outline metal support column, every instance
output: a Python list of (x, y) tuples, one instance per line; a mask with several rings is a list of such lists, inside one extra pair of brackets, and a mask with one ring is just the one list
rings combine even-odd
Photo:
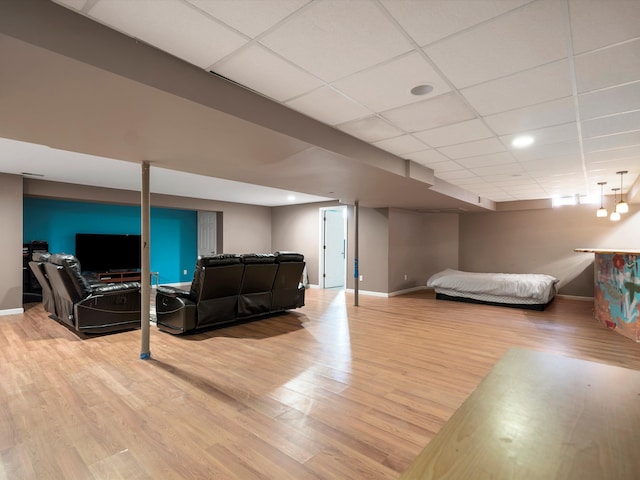
[(355, 243), (354, 254), (354, 305), (357, 306), (359, 305), (359, 267), (358, 263), (359, 249), (359, 202), (355, 200), (354, 207), (354, 239)]
[(150, 170), (149, 163), (145, 161), (142, 165), (141, 209), (141, 229), (142, 233), (141, 244), (141, 346), (140, 359), (145, 360), (151, 358), (150, 345), (150, 291), (151, 287), (150, 270), (150, 191), (149, 186)]

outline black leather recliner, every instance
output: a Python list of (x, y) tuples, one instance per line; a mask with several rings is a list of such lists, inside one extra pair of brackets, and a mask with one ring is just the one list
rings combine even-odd
[(141, 303), (140, 286), (139, 282), (113, 283), (91, 283), (81, 274), (80, 263), (75, 256), (67, 254), (52, 254), (44, 264), (44, 268), (51, 285), (55, 307), (56, 317), (60, 321), (82, 333), (106, 333), (139, 328), (141, 324)]
[[(175, 335), (200, 329), (258, 317), (281, 311), (304, 306), (304, 288), (300, 282), (305, 258), (300, 254), (289, 252), (283, 252), (274, 254), (226, 254), (198, 257), (193, 280), (189, 291), (169, 286), (158, 286), (156, 296), (156, 315), (158, 329)], [(273, 302), (277, 298), (277, 305)]]
[(50, 313), (52, 317), (57, 319), (57, 313), (56, 313), (54, 296), (51, 284), (45, 271), (44, 265), (48, 260), (51, 254), (47, 252), (34, 252), (32, 258), (32, 259), (29, 263), (29, 267), (42, 289), (42, 303), (45, 310)]

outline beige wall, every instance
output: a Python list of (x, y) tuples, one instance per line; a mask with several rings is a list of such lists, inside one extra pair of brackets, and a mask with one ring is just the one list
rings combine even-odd
[(22, 261), (23, 229), (23, 180), (21, 176), (0, 173), (0, 216), (3, 228), (0, 237), (0, 251), (4, 252), (2, 270), (0, 277), (0, 315), (4, 311), (22, 308), (22, 299), (23, 265)]
[(518, 273), (546, 273), (560, 278), (560, 294), (583, 296), (593, 296), (593, 254), (577, 253), (572, 249), (581, 247), (614, 248), (640, 248), (640, 212), (636, 205), (630, 205), (631, 209), (618, 224), (595, 216), (597, 205), (579, 205), (548, 209), (461, 214), (460, 219), (460, 269), (474, 271)]
[[(457, 214), (431, 213), (425, 213), (396, 209), (390, 209), (389, 216), (389, 292), (396, 292), (408, 289), (425, 286), (428, 278), (435, 273), (446, 268), (458, 268), (459, 233), (458, 228), (459, 219)], [(407, 281), (403, 278), (407, 274)]]
[[(151, 194), (151, 205), (157, 207), (222, 212), (222, 251), (232, 253), (271, 252), (271, 208), (267, 207), (174, 196)], [(104, 202), (129, 205), (140, 205), (140, 193), (131, 191), (95, 187), (27, 179), (24, 184), (24, 194), (39, 197), (95, 202)]]
[(277, 207), (272, 208), (271, 243), (273, 251), (294, 251), (304, 254), (306, 263), (308, 279), (311, 284), (320, 285), (318, 277), (320, 228), (319, 208), (339, 205), (338, 201), (306, 204)]
[[(359, 255), (358, 259), (359, 273), (363, 278), (359, 285), (359, 289), (365, 291), (387, 293), (389, 289), (389, 264), (388, 260), (389, 246), (389, 209), (373, 209), (360, 207), (359, 212)], [(354, 277), (355, 233), (354, 207), (348, 207), (348, 221), (347, 284), (348, 288), (354, 288)]]

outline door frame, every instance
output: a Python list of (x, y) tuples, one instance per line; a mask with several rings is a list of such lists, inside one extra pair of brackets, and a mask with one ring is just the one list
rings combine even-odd
[(325, 288), (325, 256), (324, 241), (325, 231), (324, 212), (330, 210), (343, 210), (343, 223), (345, 247), (345, 252), (343, 264), (343, 285), (342, 289), (346, 289), (347, 285), (347, 248), (348, 242), (347, 217), (348, 211), (346, 205), (338, 205), (330, 207), (319, 207), (319, 251), (318, 260), (319, 264), (318, 269), (318, 283), (320, 288)]

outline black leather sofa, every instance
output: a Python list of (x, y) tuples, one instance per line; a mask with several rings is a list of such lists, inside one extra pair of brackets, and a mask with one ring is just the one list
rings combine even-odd
[(51, 317), (80, 332), (90, 334), (107, 333), (139, 328), (141, 324), (141, 307), (140, 284), (136, 282), (118, 283), (108, 283), (90, 282), (81, 272), (80, 263), (75, 256), (67, 254), (57, 254), (45, 255), (41, 254), (30, 262), (30, 267), (43, 288), (43, 306), (49, 312)]
[(273, 254), (224, 254), (198, 257), (193, 279), (189, 290), (168, 286), (158, 286), (156, 296), (156, 315), (158, 328), (162, 331), (174, 334), (180, 334), (215, 326), (262, 317), (275, 313), (304, 306), (305, 288), (300, 282), (305, 264), (303, 255), (292, 252), (277, 252)]

